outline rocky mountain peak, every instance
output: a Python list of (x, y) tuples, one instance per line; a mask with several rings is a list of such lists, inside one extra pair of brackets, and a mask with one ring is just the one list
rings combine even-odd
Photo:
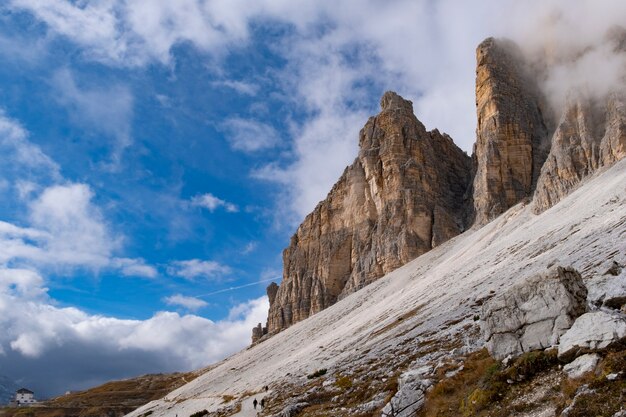
[(476, 78), (477, 134), (475, 153), (477, 164), (474, 182), (474, 206), (476, 223), (480, 225), (486, 223), (523, 199), (532, 196), (541, 167), (547, 155), (549, 146), (549, 121), (547, 117), (545, 101), (534, 78), (530, 65), (525, 61), (519, 48), (511, 41), (488, 38), (479, 45), (476, 52), (477, 62)]
[(327, 196), (301, 224), (283, 253), (283, 280), (270, 305), (267, 331), (274, 333), (331, 305), (338, 300), (370, 283), (463, 231), (467, 226), (464, 198), (471, 181), (471, 159), (455, 145), (451, 138), (434, 130), (429, 133), (413, 113), (412, 103), (393, 92), (386, 92), (381, 99), (381, 111), (377, 116), (371, 117), (361, 131), (359, 139), (360, 151), (354, 163), (348, 167)]
[(384, 112), (394, 110), (406, 112), (413, 115), (413, 106), (411, 101), (405, 99), (396, 93), (392, 91), (386, 91), (381, 98), (380, 103), (381, 110)]

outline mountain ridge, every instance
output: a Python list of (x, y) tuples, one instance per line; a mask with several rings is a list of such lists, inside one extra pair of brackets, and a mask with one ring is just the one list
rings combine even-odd
[(543, 76), (512, 41), (488, 38), (476, 48), (476, 86), (477, 138), (471, 158), (454, 145), (453, 139), (435, 129), (429, 132), (413, 113), (412, 103), (393, 92), (386, 92), (381, 99), (381, 112), (368, 120), (359, 135), (359, 153), (354, 163), (347, 168), (328, 194), (302, 222), (283, 253), (283, 279), (278, 288), (272, 287), (267, 325), (258, 327), (252, 332), (254, 344), (321, 310), (471, 227), (481, 227), (519, 202), (533, 200), (536, 214), (549, 208), (574, 190), (583, 178), (626, 157), (626, 109), (623, 93), (618, 90), (605, 99), (605, 106), (591, 105), (592, 100), (576, 89), (569, 95), (578, 98), (567, 103), (557, 123), (537, 80)]

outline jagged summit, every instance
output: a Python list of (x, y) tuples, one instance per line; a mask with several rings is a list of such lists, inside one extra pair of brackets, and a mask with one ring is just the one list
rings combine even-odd
[(382, 95), (380, 102), (381, 111), (388, 111), (395, 110), (404, 111), (413, 114), (413, 105), (411, 101), (405, 99), (399, 95), (395, 92), (391, 91), (387, 91)]
[(467, 227), (463, 200), (471, 180), (471, 159), (453, 143), (451, 138), (436, 131), (427, 132), (423, 124), (413, 114), (412, 103), (393, 92), (386, 92), (381, 99), (381, 111), (376, 117), (371, 117), (361, 131), (359, 139), (360, 151), (354, 163), (348, 167), (328, 195), (302, 223), (283, 253), (283, 280), (270, 307), (268, 322), (268, 333), (275, 333), (331, 305), (341, 298), (359, 289), (463, 231)]
[(626, 108), (623, 94), (613, 93), (602, 103), (594, 103), (589, 97), (572, 91), (560, 121), (553, 136), (551, 149), (540, 175), (535, 196), (535, 213), (543, 211), (557, 203), (568, 194), (586, 177), (603, 167), (610, 165), (626, 156)]
[(474, 149), (476, 160), (476, 172), (474, 180), (474, 199), (475, 221), (478, 225), (485, 224), (523, 199), (532, 196), (541, 167), (548, 153), (549, 145), (549, 121), (546, 102), (540, 91), (529, 64), (525, 61), (519, 48), (511, 41), (488, 38), (479, 45), (476, 51), (477, 68), (476, 74), (477, 139)]

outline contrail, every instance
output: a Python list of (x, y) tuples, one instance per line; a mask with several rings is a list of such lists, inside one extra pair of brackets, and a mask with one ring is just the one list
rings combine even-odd
[(266, 282), (279, 280), (281, 278), (268, 278), (270, 279), (260, 280), (255, 282), (242, 285), (223, 289), (213, 292), (205, 294), (197, 295), (195, 296), (198, 297), (206, 297), (222, 293), (236, 290)]

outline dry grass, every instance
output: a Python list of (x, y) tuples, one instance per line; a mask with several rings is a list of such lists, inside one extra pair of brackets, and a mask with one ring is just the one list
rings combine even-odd
[[(524, 404), (513, 405), (502, 403), (510, 390), (517, 384), (523, 383), (533, 379), (536, 375), (553, 368), (558, 364), (555, 351), (531, 352), (523, 355), (507, 368), (503, 368), (501, 364), (489, 356), (488, 352), (484, 349), (469, 355), (465, 360), (463, 370), (452, 377), (441, 379), (428, 394), (422, 416), (427, 417), (454, 417), (485, 416), (492, 415), (494, 405), (500, 407), (498, 413), (502, 413), (502, 408), (512, 407), (516, 411), (522, 411)], [(440, 378), (446, 369), (445, 366), (439, 374)]]
[[(578, 386), (585, 382), (594, 393), (581, 395), (576, 399), (574, 406), (568, 415), (570, 417), (611, 417), (626, 405), (626, 350), (609, 353), (600, 365), (599, 374), (591, 377), (584, 381), (579, 381)], [(611, 382), (605, 377), (610, 374), (618, 374), (617, 378)], [(570, 389), (570, 397), (574, 396)]]
[(168, 393), (197, 377), (197, 373), (175, 373), (173, 374), (161, 374), (147, 375), (127, 380), (110, 382), (88, 390), (62, 396), (43, 402), (41, 407), (23, 408), (6, 408), (3, 417), (112, 417), (121, 416), (153, 400), (161, 398)]

